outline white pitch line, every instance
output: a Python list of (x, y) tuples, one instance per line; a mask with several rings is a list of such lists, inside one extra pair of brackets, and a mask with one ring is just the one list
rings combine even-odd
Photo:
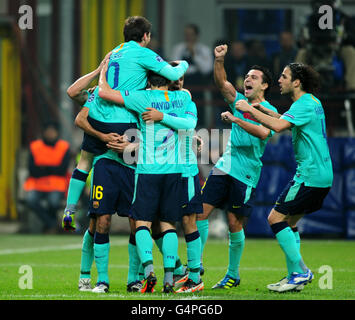
[[(144, 294), (115, 294), (107, 293), (103, 294), (90, 293), (86, 294), (73, 295), (61, 294), (46, 294), (48, 295), (42, 294), (16, 295), (12, 294), (8, 295), (3, 295), (7, 298), (14, 299), (31, 299), (29, 298), (36, 299), (51, 298), (53, 299), (58, 298), (69, 299), (84, 300), (88, 300), (88, 297), (91, 295), (98, 298), (105, 298), (109, 300), (111, 298), (115, 298), (127, 300), (127, 298), (134, 298), (138, 300), (145, 300), (149, 301), (151, 299), (145, 299)], [(228, 298), (226, 299), (226, 296), (206, 296), (197, 294), (195, 295), (182, 295), (179, 297), (176, 295), (170, 297), (166, 294), (161, 294), (160, 296), (166, 300), (201, 300), (199, 299), (207, 300), (228, 300)], [(153, 295), (148, 297), (154, 299), (155, 298), (159, 298), (160, 295)]]
[[(33, 268), (61, 268), (59, 269), (68, 268), (79, 268), (81, 264), (50, 264), (46, 263), (42, 264), (38, 263), (28, 263)], [(280, 272), (285, 271), (285, 268), (265, 267), (240, 267), (240, 271), (271, 271)], [(111, 269), (128, 269), (128, 264), (110, 264), (109, 267)], [(355, 273), (355, 269), (333, 268), (333, 272)], [(227, 266), (211, 266), (207, 268), (207, 271), (216, 271), (225, 270)], [(18, 267), (22, 265), (21, 263), (0, 263), (0, 267)], [(158, 270), (163, 269), (163, 266), (159, 265), (154, 265), (154, 268)], [(317, 272), (317, 268), (314, 268), (314, 271)]]
[[(76, 244), (71, 244), (59, 246), (50, 246), (36, 247), (30, 248), (10, 249), (6, 249), (0, 250), (0, 255), (24, 254), (29, 253), (39, 252), (58, 251), (74, 250), (81, 249), (82, 245), (83, 244), (80, 243)], [(115, 241), (111, 242), (111, 246), (120, 246), (127, 245), (127, 240), (117, 240), (119, 241)]]

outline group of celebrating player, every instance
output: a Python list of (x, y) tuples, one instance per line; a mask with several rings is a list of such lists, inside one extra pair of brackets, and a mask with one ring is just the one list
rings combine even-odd
[[(253, 195), (259, 179), (262, 166), (261, 158), (268, 140), (275, 132), (291, 129), (297, 167), (295, 176), (279, 197), (268, 218), (269, 223), (286, 257), (288, 274), (281, 281), (266, 286), (270, 290), (280, 292), (300, 290), (313, 279), (313, 274), (303, 261), (300, 252), (300, 239), (296, 224), (302, 216), (319, 209), (332, 184), (333, 174), (326, 137), (324, 112), (320, 101), (312, 95), (319, 82), (318, 75), (310, 66), (292, 63), (285, 67), (279, 80), (281, 94), (289, 94), (294, 102), (288, 111), (282, 115), (264, 98), (271, 85), (271, 73), (263, 66), (253, 66), (244, 79), (244, 95), (237, 91), (227, 79), (224, 64), (227, 45), (215, 47), (214, 81), (232, 110), (221, 114), (222, 119), (233, 126), (225, 151), (208, 176), (202, 189), (199, 182), (197, 159), (192, 147), (197, 119), (197, 110), (190, 93), (183, 88), (183, 76), (189, 66), (185, 60), (168, 63), (147, 47), (150, 40), (151, 23), (143, 17), (136, 16), (126, 19), (124, 29), (124, 42), (110, 52), (97, 69), (77, 80), (68, 90), (68, 95), (83, 106), (74, 122), (85, 131), (80, 160), (71, 177), (62, 228), (74, 231), (76, 206), (92, 167), (92, 185), (89, 211), (90, 225), (83, 238), (79, 290), (103, 293), (109, 290), (108, 264), (110, 247), (109, 232), (112, 215), (116, 213), (129, 219), (131, 231), (128, 247), (129, 261), (127, 292), (153, 292), (157, 281), (152, 256), (153, 238), (163, 256), (164, 274), (162, 293), (189, 293), (204, 290), (202, 254), (208, 235), (208, 217), (214, 208), (226, 205), (229, 228), (229, 268), (222, 280), (211, 288), (216, 289), (229, 289), (240, 284), (239, 266), (245, 243), (243, 227), (251, 212)], [(187, 248), (187, 268), (183, 266), (178, 256), (178, 240), (175, 223), (182, 222)], [(90, 272), (94, 260), (98, 274), (96, 286), (92, 289)], [(88, 85), (99, 76), (99, 86), (91, 90)]]

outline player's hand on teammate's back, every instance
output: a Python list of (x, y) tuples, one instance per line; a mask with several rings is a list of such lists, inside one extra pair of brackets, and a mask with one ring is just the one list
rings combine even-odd
[(145, 121), (161, 121), (163, 118), (163, 113), (154, 108), (147, 108), (145, 109), (149, 111), (147, 111), (142, 113), (142, 119)]
[(117, 142), (122, 140), (122, 136), (118, 135), (120, 134), (114, 133), (109, 133), (107, 134), (103, 134), (101, 140), (106, 143), (113, 142)]
[(98, 68), (99, 70), (103, 70), (101, 69), (105, 66), (106, 62), (108, 66), (110, 55), (111, 57), (112, 51), (108, 52), (110, 53), (107, 53), (103, 60), (101, 62)]
[(107, 145), (108, 148), (118, 153), (123, 153), (127, 147), (131, 146), (129, 145), (135, 145), (129, 141), (126, 135), (122, 135), (124, 136), (120, 136), (119, 139), (112, 141), (108, 142)]
[(97, 87), (98, 86), (95, 86), (86, 90), (88, 91), (90, 95), (94, 92)]

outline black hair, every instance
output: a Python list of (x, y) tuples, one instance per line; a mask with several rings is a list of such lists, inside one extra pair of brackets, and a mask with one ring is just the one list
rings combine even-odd
[(296, 63), (294, 62), (287, 65), (291, 72), (291, 81), (298, 80), (296, 79), (300, 80), (301, 84), (301, 89), (309, 93), (313, 93), (317, 92), (320, 88), (320, 77), (319, 73), (310, 66), (302, 63)]
[(55, 129), (55, 130), (59, 132), (60, 130), (60, 124), (56, 121), (52, 120), (48, 120), (46, 121), (45, 121), (42, 127), (42, 129), (43, 133), (46, 129), (50, 128), (50, 127)]
[(124, 38), (125, 42), (131, 41), (132, 40), (137, 42), (141, 42), (143, 37), (145, 33), (149, 33), (151, 32), (152, 24), (145, 18), (141, 16), (131, 16), (131, 17), (126, 18), (123, 32), (124, 34)]
[(149, 82), (151, 86), (160, 87), (167, 86), (170, 84), (170, 80), (152, 71), (149, 71), (147, 77)]
[(196, 35), (198, 36), (200, 34), (200, 30), (198, 26), (196, 24), (190, 23), (192, 24), (188, 24), (184, 27), (186, 28), (190, 28), (193, 29)]
[(268, 93), (271, 87), (273, 82), (272, 79), (273, 79), (272, 74), (268, 68), (261, 66), (257, 65), (253, 65), (250, 69), (251, 70), (258, 70), (262, 72), (263, 73), (262, 78), (263, 83), (267, 83), (268, 85), (268, 86), (265, 90), (265, 95)]

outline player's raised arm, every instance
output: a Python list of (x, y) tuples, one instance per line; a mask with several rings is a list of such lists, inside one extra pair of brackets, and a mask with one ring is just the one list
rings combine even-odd
[(88, 94), (87, 89), (92, 81), (100, 74), (100, 72), (106, 61), (108, 61), (111, 54), (111, 52), (109, 52), (102, 61), (97, 69), (83, 76), (78, 79), (71, 85), (68, 87), (67, 92), (68, 96), (75, 101), (80, 105), (84, 105), (84, 104), (88, 98)]
[(224, 59), (228, 49), (228, 45), (220, 45), (215, 48), (214, 52), (215, 56), (214, 67), (214, 80), (216, 85), (220, 91), (228, 104), (233, 103), (236, 97), (236, 90), (232, 84), (228, 81), (224, 66)]
[(108, 61), (106, 61), (100, 73), (99, 84), (99, 97), (105, 100), (106, 100), (119, 104), (123, 105), (124, 104), (124, 100), (120, 92), (111, 88), (107, 82), (106, 78), (106, 74), (108, 67)]

